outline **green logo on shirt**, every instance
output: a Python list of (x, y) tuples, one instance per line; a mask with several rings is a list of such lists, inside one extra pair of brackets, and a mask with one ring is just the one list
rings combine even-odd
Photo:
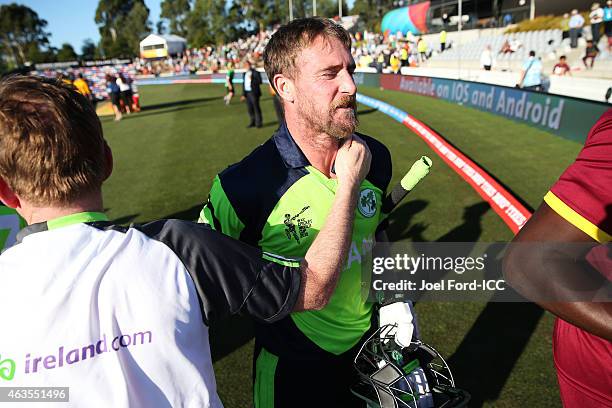
[[(7, 358), (8, 359), (1, 360), (0, 361), (0, 378), (4, 379), (9, 381), (13, 379), (15, 373), (16, 367), (15, 361)], [(0, 358), (1, 359), (1, 355)]]
[(292, 215), (286, 212), (284, 221), (285, 229), (285, 234), (289, 240), (295, 239), (298, 244), (300, 243), (300, 239), (308, 236), (308, 228), (310, 228), (312, 224), (312, 220), (305, 217), (300, 217), (304, 212), (310, 208), (310, 206), (305, 206), (297, 215), (291, 216)]
[(361, 191), (359, 200), (358, 205), (358, 210), (363, 216), (367, 218), (371, 218), (376, 212), (376, 196), (373, 190), (368, 188)]

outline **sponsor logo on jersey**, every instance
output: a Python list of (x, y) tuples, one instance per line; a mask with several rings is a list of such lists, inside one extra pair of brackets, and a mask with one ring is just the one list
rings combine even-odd
[(371, 218), (376, 212), (376, 196), (373, 190), (368, 188), (361, 191), (360, 196), (358, 203), (358, 210), (363, 216), (367, 218)]
[(293, 216), (289, 213), (286, 213), (284, 221), (285, 229), (285, 234), (289, 240), (295, 239), (298, 244), (300, 243), (300, 239), (304, 238), (308, 236), (308, 230), (312, 224), (312, 219), (303, 216), (306, 211), (311, 207), (309, 206), (304, 206), (300, 212)]

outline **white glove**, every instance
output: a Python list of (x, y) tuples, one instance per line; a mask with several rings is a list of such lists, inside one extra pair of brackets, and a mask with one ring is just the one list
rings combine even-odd
[(390, 324), (394, 324), (398, 326), (390, 331), (386, 331), (380, 334), (386, 336), (393, 335), (396, 343), (402, 348), (407, 347), (411, 344), (414, 330), (413, 317), (409, 303), (401, 302), (396, 302), (381, 307), (379, 311), (379, 323), (380, 327)]

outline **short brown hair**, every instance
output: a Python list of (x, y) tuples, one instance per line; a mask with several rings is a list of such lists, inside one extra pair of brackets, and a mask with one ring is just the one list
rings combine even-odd
[(270, 83), (273, 84), (274, 75), (282, 74), (291, 78), (295, 78), (296, 60), (300, 52), (311, 45), (320, 36), (327, 38), (335, 38), (339, 40), (350, 53), (351, 47), (351, 39), (349, 33), (340, 25), (329, 19), (318, 17), (313, 17), (309, 18), (297, 19), (285, 25), (280, 27), (277, 32), (273, 34), (264, 51), (264, 67)]
[(16, 194), (36, 205), (64, 205), (72, 202), (86, 193), (99, 189), (107, 173), (104, 141), (101, 124), (91, 103), (71, 86), (60, 81), (30, 76), (11, 76), (0, 81), (0, 175)]

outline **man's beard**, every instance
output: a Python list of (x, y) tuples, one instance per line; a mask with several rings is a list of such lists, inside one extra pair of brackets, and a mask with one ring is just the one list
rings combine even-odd
[[(359, 123), (356, 113), (356, 96), (346, 96), (338, 101), (332, 103), (327, 112), (319, 112), (312, 101), (308, 96), (304, 98), (298, 108), (300, 115), (308, 125), (309, 125), (318, 133), (325, 133), (338, 140), (342, 140), (347, 138), (353, 134)], [(336, 117), (340, 108), (351, 108), (340, 111), (340, 119)]]

